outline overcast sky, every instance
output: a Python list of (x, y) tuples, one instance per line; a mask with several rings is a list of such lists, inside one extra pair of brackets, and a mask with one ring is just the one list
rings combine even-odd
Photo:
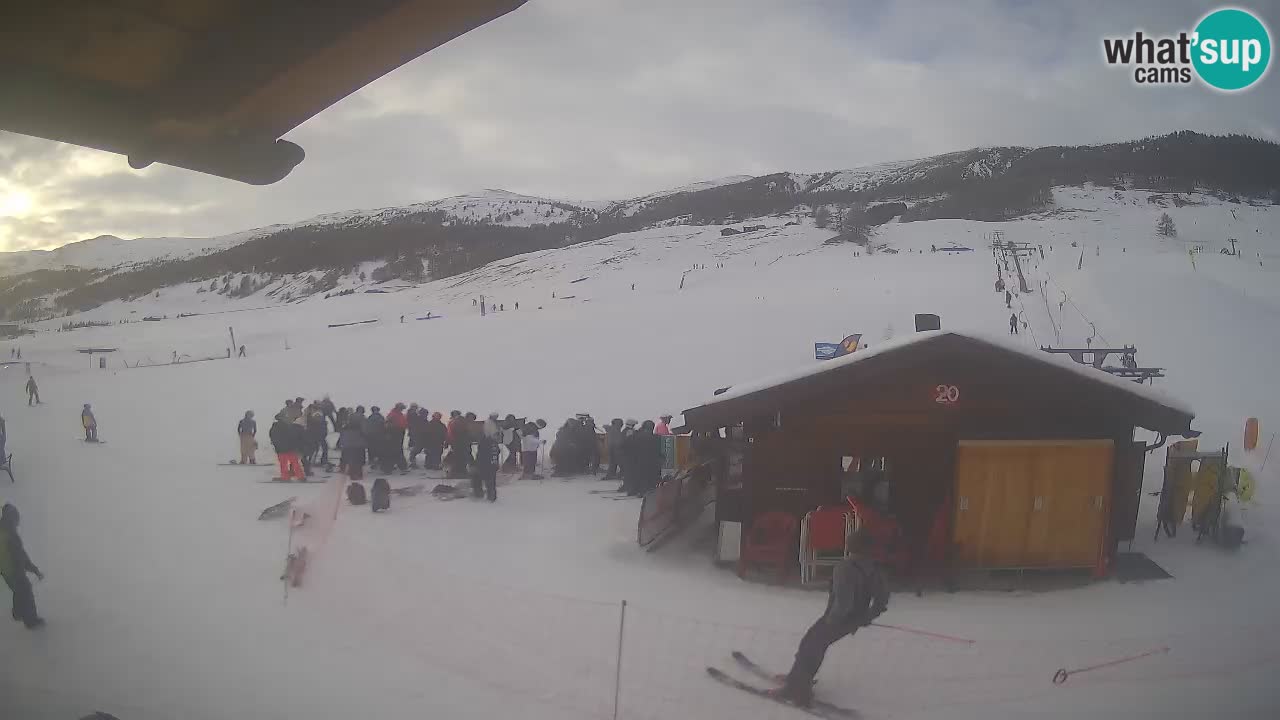
[[(107, 233), (123, 237), (216, 235), (336, 210), (407, 204), (489, 187), (565, 199), (617, 199), (724, 175), (836, 169), (980, 146), (1070, 144), (1123, 140), (1181, 129), (1251, 134), (1280, 142), (1280, 74), (1273, 68), (1260, 85), (1243, 94), (1223, 95), (1198, 86), (1138, 88), (1127, 70), (1104, 66), (1100, 39), (1143, 29), (1152, 34), (1187, 30), (1217, 3), (1170, 0), (1144, 2), (992, 0), (975, 1), (731, 0), (530, 0), (527, 5), (412, 62), (332, 107), (285, 137), (304, 146), (308, 157), (289, 177), (270, 187), (254, 187), (163, 166), (134, 172), (120, 156), (0, 132), (0, 250), (51, 247)], [(1280, 0), (1237, 4), (1254, 10), (1270, 25), (1274, 42), (1280, 24)]]

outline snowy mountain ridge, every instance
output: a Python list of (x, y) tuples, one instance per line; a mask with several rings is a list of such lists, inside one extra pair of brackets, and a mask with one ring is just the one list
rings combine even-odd
[[(1145, 177), (1153, 181), (1143, 186), (1186, 191), (1223, 184), (1223, 175), (1260, 194), (1280, 193), (1280, 146), (1239, 136), (1215, 137), (1183, 132), (1124, 143), (1067, 147), (981, 147), (927, 157), (821, 172), (783, 172), (759, 176), (735, 175), (678, 186), (621, 201), (582, 201), (531, 196), (500, 189), (488, 189), (409, 205), (330, 212), (292, 223), (282, 223), (208, 238), (140, 238), (127, 241), (107, 235), (54, 249), (0, 253), (0, 276), (65, 267), (99, 269), (118, 268), (203, 255), (290, 230), (335, 227), (370, 227), (423, 218), (446, 224), (466, 223), (516, 228), (561, 224), (580, 227), (601, 221), (638, 219), (649, 225), (697, 213), (701, 206), (712, 206), (714, 214), (766, 214), (784, 198), (791, 204), (937, 198), (962, 189), (965, 185), (1017, 175), (1017, 184), (1068, 185)], [(1201, 168), (1207, 149), (1222, 167)], [(1242, 162), (1253, 166), (1250, 173), (1241, 171)]]

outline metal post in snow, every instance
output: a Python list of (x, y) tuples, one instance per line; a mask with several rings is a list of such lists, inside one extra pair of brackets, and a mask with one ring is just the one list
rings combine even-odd
[(626, 608), (626, 600), (624, 599), (621, 604), (617, 651), (615, 670), (615, 691), (613, 709), (613, 720), (617, 720), (619, 711), (621, 667)]
[(229, 326), (228, 329), (230, 334), (232, 351), (233, 353), (236, 352), (237, 347), (235, 339), (233, 327)]

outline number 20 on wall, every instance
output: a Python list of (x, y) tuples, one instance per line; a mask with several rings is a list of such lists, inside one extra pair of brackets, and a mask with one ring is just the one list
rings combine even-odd
[(940, 384), (935, 387), (935, 395), (934, 399), (937, 404), (944, 405), (951, 405), (957, 403), (960, 397), (960, 391), (958, 387), (954, 385)]

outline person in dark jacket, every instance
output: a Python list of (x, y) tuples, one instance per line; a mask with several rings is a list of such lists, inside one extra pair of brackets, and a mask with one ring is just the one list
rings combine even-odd
[(424, 451), (424, 431), (430, 415), (425, 408), (419, 409), (418, 403), (411, 403), (406, 414), (408, 445), (409, 450), (408, 463), (410, 468), (417, 468), (417, 455)]
[(441, 413), (435, 411), (425, 425), (423, 438), (424, 458), (424, 468), (435, 470), (439, 470), (441, 466), (441, 459), (447, 435), (447, 429), (443, 422)]
[(363, 430), (367, 445), (368, 461), (371, 466), (378, 466), (380, 462), (380, 454), (385, 444), (386, 421), (378, 406), (371, 406), (369, 416), (363, 419)]
[(335, 431), (339, 428), (335, 405), (327, 394), (320, 402), (320, 408), (327, 421), (331, 424)]
[(402, 411), (404, 405), (397, 405), (397, 409), (388, 414), (385, 425), (385, 432), (383, 436), (383, 448), (380, 453), (381, 465), (384, 472), (389, 472), (394, 468), (407, 472), (408, 466), (404, 453), (404, 445), (406, 430), (399, 423), (406, 419)]
[[(339, 407), (337, 417), (333, 422), (333, 432), (338, 433), (342, 432), (342, 429), (347, 427), (347, 421), (351, 416), (351, 407)], [(338, 450), (342, 450), (342, 438), (338, 437)]]
[(583, 447), (585, 469), (593, 475), (598, 473), (601, 461), (599, 443), (597, 436), (595, 421), (589, 414), (581, 419), (581, 434)]
[(363, 432), (363, 426), (358, 416), (353, 412), (340, 432), (339, 444), (341, 448), (340, 463), (340, 470), (344, 471), (352, 481), (357, 481), (363, 478), (363, 471), (366, 455), (367, 442)]
[(317, 462), (322, 465), (329, 465), (329, 458), (327, 437), (329, 431), (327, 418), (320, 404), (315, 404), (308, 411), (306, 422), (306, 427), (309, 440), (310, 459), (313, 464)]
[(450, 478), (461, 478), (467, 476), (468, 468), (474, 460), (471, 454), (472, 435), (467, 418), (460, 415), (451, 420), (449, 427), (451, 439), (449, 446), (449, 458), (450, 470), (448, 474)]
[(301, 454), (306, 443), (305, 429), (302, 424), (288, 421), (282, 412), (276, 419), (269, 432), (269, 438), (277, 455), (280, 469), (280, 479), (287, 482), (295, 477), (299, 482), (305, 482), (306, 477), (301, 460)]
[(661, 439), (653, 433), (654, 422), (646, 420), (628, 440), (630, 450), (627, 454), (628, 461), (626, 482), (628, 486), (628, 494), (634, 496), (642, 496), (657, 486), (661, 474), (662, 460)]
[(606, 443), (606, 449), (608, 460), (608, 466), (603, 480), (613, 480), (619, 478), (623, 449), (623, 420), (615, 417), (605, 429)]
[(633, 453), (633, 445), (632, 440), (636, 434), (637, 421), (628, 417), (621, 432), (622, 436), (620, 447), (621, 451), (619, 459), (620, 473), (623, 483), (618, 487), (618, 492), (631, 493), (633, 479), (637, 476), (631, 468)]
[(859, 629), (871, 623), (887, 609), (890, 594), (884, 574), (871, 559), (855, 556), (834, 567), (826, 611), (811, 627), (800, 641), (793, 666), (782, 687), (772, 692), (784, 700), (807, 708), (812, 702), (812, 684), (829, 647), (841, 638), (852, 635)]
[(0, 511), (0, 574), (11, 591), (13, 599), (12, 616), (15, 621), (20, 621), (30, 630), (44, 625), (45, 621), (38, 615), (32, 586), (27, 574), (34, 574), (38, 579), (43, 580), (43, 574), (31, 560), (26, 551), (18, 533), (19, 515), (17, 508), (11, 504), (5, 504)]
[(491, 436), (481, 432), (476, 439), (477, 443), (477, 452), (475, 460), (474, 474), (472, 478), (472, 488), (473, 496), (477, 498), (486, 497), (491, 502), (497, 501), (496, 478), (500, 462), (500, 437)]

